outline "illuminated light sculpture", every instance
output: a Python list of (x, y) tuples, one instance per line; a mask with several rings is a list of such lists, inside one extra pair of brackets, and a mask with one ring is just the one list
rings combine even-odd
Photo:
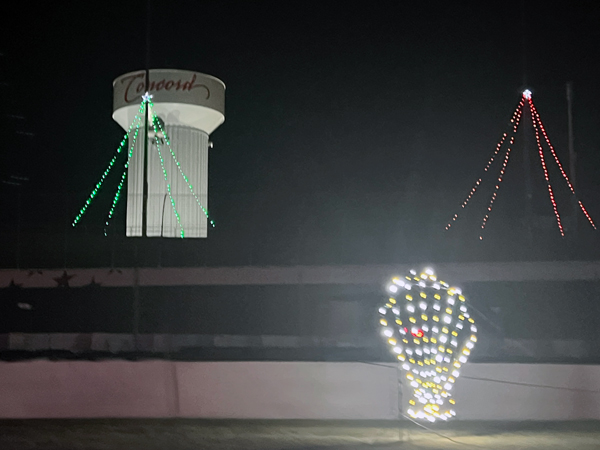
[(410, 417), (418, 419), (425, 419), (433, 422), (438, 419), (446, 420), (456, 415), (454, 409), (455, 401), (452, 397), (451, 391), (460, 373), (461, 368), (467, 361), (477, 341), (477, 330), (474, 320), (469, 313), (465, 298), (460, 290), (438, 279), (432, 269), (426, 269), (418, 275), (413, 269), (407, 277), (394, 277), (387, 287), (389, 300), (379, 308), (379, 319), (382, 334), (405, 374), (406, 380), (413, 390), (413, 395), (408, 401), (407, 412)]
[[(488, 172), (500, 150), (508, 138), (508, 147), (506, 151), (502, 166), (496, 178), (496, 184), (481, 224), (481, 233), (478, 239), (483, 240), (483, 232), (487, 224), (505, 174), (523, 111), (525, 106), (529, 109), (536, 138), (538, 152), (550, 200), (561, 237), (565, 234), (548, 171), (543, 148), (541, 135), (542, 135), (571, 193), (576, 199), (579, 207), (593, 229), (598, 229), (581, 201), (578, 197), (565, 171), (547, 134), (538, 112), (533, 102), (531, 90), (527, 89), (523, 91), (521, 99), (510, 120), (511, 125), (509, 133), (504, 133), (485, 167), (483, 172)], [(482, 176), (477, 180), (461, 205), (464, 210), (482, 183)], [(459, 217), (457, 212), (446, 225), (446, 230), (449, 230)]]

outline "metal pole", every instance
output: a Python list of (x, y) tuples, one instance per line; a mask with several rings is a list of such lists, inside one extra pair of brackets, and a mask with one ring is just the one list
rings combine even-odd
[(134, 350), (139, 352), (139, 337), (140, 315), (140, 307), (141, 299), (139, 283), (139, 268), (137, 265), (134, 269), (134, 273), (133, 306), (133, 319), (132, 317), (133, 324)]
[[(147, 99), (145, 103), (145, 114), (144, 137), (144, 142), (143, 175), (143, 200), (142, 223), (142, 237), (147, 237), (147, 226), (148, 180), (148, 145), (149, 123), (149, 100)], [(146, 59), (145, 82), (145, 91), (149, 93), (150, 87), (149, 73), (150, 59), (150, 0), (147, 1), (147, 18), (146, 41)]]
[[(568, 138), (569, 160), (569, 176), (571, 184), (574, 190), (576, 187), (576, 154), (574, 148), (573, 116), (572, 113), (572, 101), (573, 95), (572, 86), (572, 82), (568, 82), (566, 85), (566, 90), (568, 113)], [(576, 231), (578, 227), (578, 216), (577, 211), (578, 207), (577, 200), (574, 195), (572, 198), (572, 209), (574, 231)]]
[(566, 86), (566, 90), (568, 107), (568, 135), (569, 161), (569, 175), (571, 183), (574, 189), (576, 184), (576, 154), (574, 148), (573, 120), (572, 109), (572, 83), (568, 82)]
[(18, 200), (17, 209), (17, 239), (16, 245), (17, 243), (16, 252), (16, 265), (17, 269), (20, 269), (21, 251), (21, 218), (22, 188), (21, 184), (18, 188), (18, 195), (17, 202)]
[(526, 13), (525, 0), (521, 0), (521, 24), (522, 30), (521, 28), (522, 36), (522, 58), (523, 80), (523, 89), (527, 88), (527, 54), (526, 50), (527, 46), (527, 36), (526, 32), (527, 28), (526, 19)]
[[(147, 237), (147, 224), (148, 190), (148, 122), (149, 106), (149, 102), (150, 101), (146, 100), (145, 105), (145, 115), (144, 138), (144, 144), (143, 151), (144, 155), (143, 162), (143, 200), (142, 223), (142, 237)], [(148, 70), (146, 72), (146, 86), (149, 86), (148, 79), (149, 79)]]
[(531, 107), (526, 103), (523, 112), (522, 137), (523, 168), (525, 185), (524, 212), (525, 218), (524, 216), (526, 235), (528, 240), (530, 243), (533, 236), (532, 230), (533, 220), (534, 219), (532, 203), (533, 203), (533, 193), (531, 167), (531, 160), (530, 143), (533, 139), (531, 126), (526, 126), (525, 121), (529, 124), (531, 123), (530, 111), (525, 111)]

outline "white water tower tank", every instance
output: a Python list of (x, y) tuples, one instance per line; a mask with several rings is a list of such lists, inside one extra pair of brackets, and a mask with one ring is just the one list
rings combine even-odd
[[(123, 129), (128, 130), (137, 113), (142, 100), (142, 95), (147, 91), (152, 95), (153, 111), (163, 123), (173, 150), (180, 164), (202, 206), (208, 210), (208, 158), (209, 136), (225, 119), (224, 110), (225, 85), (220, 79), (204, 74), (190, 71), (167, 69), (151, 69), (149, 73), (149, 89), (145, 85), (145, 71), (130, 72), (119, 77), (113, 82), (113, 118)], [(159, 142), (174, 202), (180, 217), (180, 226), (173, 211), (162, 169), (152, 126), (150, 125), (148, 147), (148, 194), (146, 235), (150, 237), (181, 237), (181, 227), (186, 237), (206, 238), (209, 222), (179, 171), (166, 144)], [(143, 194), (143, 176), (144, 126), (142, 122), (129, 166), (127, 178), (128, 183), (126, 233), (128, 237), (142, 236)]]

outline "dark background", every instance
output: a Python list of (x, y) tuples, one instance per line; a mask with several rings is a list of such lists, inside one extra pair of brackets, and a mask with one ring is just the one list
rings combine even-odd
[[(533, 90), (535, 102), (562, 161), (568, 167), (565, 82), (573, 81), (578, 190), (593, 217), (600, 217), (600, 149), (598, 68), (600, 8), (591, 2), (572, 2), (556, 7), (533, 1), (405, 5), (401, 2), (376, 2), (358, 7), (327, 2), (151, 2), (150, 65), (204, 71), (223, 79), (227, 86), (226, 121), (211, 137), (209, 207), (217, 223), (208, 240), (184, 243), (189, 254), (180, 253), (179, 243), (161, 243), (176, 254), (161, 262), (172, 265), (295, 263), (393, 260), (408, 252), (406, 260), (489, 259), (523, 237), (522, 221), (523, 183), (522, 151), (515, 151), (486, 232), (484, 247), (476, 240), (492, 184), (483, 188), (451, 234), (443, 229), (481, 173), (526, 85)], [(4, 237), (17, 229), (37, 231), (33, 249), (22, 248), (20, 266), (107, 265), (102, 226), (119, 176), (117, 170), (76, 230), (65, 230), (102, 172), (123, 134), (112, 118), (112, 79), (125, 72), (144, 68), (146, 49), (146, 2), (50, 2), (42, 6), (26, 3), (15, 8), (3, 31), (4, 67), (9, 86), (4, 86), (4, 111), (25, 115), (26, 125), (5, 119), (6, 134), (23, 128), (36, 134), (28, 146), (4, 144), (0, 169), (3, 179), (21, 173), (31, 179), (20, 191), (10, 185), (2, 184)], [(545, 240), (531, 247), (561, 247), (538, 160), (533, 160), (535, 227), (546, 229)], [(562, 215), (570, 213), (567, 189), (554, 165), (549, 164)], [(121, 239), (112, 258), (116, 265), (131, 265), (133, 250)], [(112, 234), (117, 241), (123, 233), (125, 201), (119, 205)], [(157, 265), (156, 242), (137, 244), (153, 254), (140, 263)], [(13, 234), (7, 242), (12, 254), (2, 265), (16, 265)], [(92, 254), (70, 256), (72, 249), (97, 245)], [(521, 242), (500, 257), (513, 260), (522, 247)], [(537, 158), (533, 141), (528, 143), (532, 158)], [(543, 257), (563, 258), (562, 250)]]
[[(119, 175), (114, 173), (76, 230), (69, 225), (122, 138), (122, 130), (112, 119), (112, 80), (123, 73), (146, 67), (146, 2), (24, 2), (12, 7), (2, 26), (2, 133), (0, 172), (0, 266), (5, 267), (162, 266), (411, 263), (451, 261), (598, 259), (598, 237), (583, 219), (576, 231), (567, 189), (552, 161), (546, 155), (559, 206), (568, 231), (565, 240), (558, 233), (532, 137), (518, 141), (482, 242), (478, 231), (493, 185), (484, 186), (448, 233), (443, 229), (480, 175), (526, 86), (533, 90), (533, 98), (561, 160), (568, 168), (566, 82), (573, 81), (577, 188), (592, 217), (600, 221), (600, 143), (599, 76), (600, 8), (595, 2), (565, 2), (558, 6), (529, 0), (500, 2), (373, 2), (360, 4), (329, 2), (151, 1), (150, 67), (205, 71), (226, 83), (226, 121), (212, 136), (209, 172), (209, 208), (218, 226), (203, 240), (124, 239), (125, 202), (120, 202), (109, 237), (103, 237), (102, 227)], [(115, 305), (99, 325), (92, 325), (95, 310), (67, 317), (60, 326), (40, 325), (33, 330), (126, 330), (131, 319)], [(529, 321), (546, 295), (542, 288), (505, 287), (521, 294), (512, 296), (492, 285), (480, 294), (502, 305), (509, 297), (525, 299), (514, 307), (528, 312)], [(215, 309), (228, 295), (221, 287), (219, 292), (166, 294), (159, 290), (143, 294), (149, 314), (164, 310), (165, 298), (189, 295), (210, 298)], [(89, 293), (27, 291), (33, 303), (47, 296), (83, 306)], [(533, 179), (533, 215), (524, 215), (524, 179)], [(208, 329), (202, 324), (184, 325), (189, 309), (180, 299), (181, 329)], [(126, 298), (121, 305), (130, 305), (131, 291), (101, 294), (101, 298)], [(4, 324), (6, 332), (33, 326), (15, 319)], [(575, 308), (584, 312), (595, 291), (583, 285), (586, 300)], [(246, 294), (266, 302), (281, 298), (279, 293)], [(304, 295), (313, 299), (352, 296), (341, 292)], [(528, 175), (522, 162), (527, 147), (534, 162)], [(262, 319), (255, 318), (253, 332), (270, 330)], [(574, 333), (579, 322), (571, 318), (566, 328)], [(572, 296), (555, 294), (554, 306)], [(64, 314), (64, 309), (46, 313), (52, 319)], [(369, 294), (375, 303), (377, 286)]]

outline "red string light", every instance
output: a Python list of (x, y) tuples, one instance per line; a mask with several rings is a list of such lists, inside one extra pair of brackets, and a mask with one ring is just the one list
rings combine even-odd
[[(549, 196), (553, 208), (560, 234), (564, 237), (565, 235), (552, 186), (550, 182), (548, 169), (546, 163), (540, 135), (540, 130), (543, 135), (545, 140), (548, 145), (558, 167), (572, 194), (577, 198), (574, 188), (558, 158), (557, 154), (551, 143), (540, 117), (533, 103), (531, 96), (531, 91), (525, 90), (522, 95), (521, 101), (513, 113), (511, 120), (513, 124), (512, 133), (504, 133), (491, 157), (485, 167), (484, 172), (488, 171), (494, 161), (506, 139), (510, 135), (509, 146), (505, 154), (504, 161), (497, 179), (497, 183), (489, 203), (487, 213), (484, 217), (481, 225), (482, 233), (488, 222), (494, 203), (497, 198), (499, 190), (509, 159), (512, 147), (515, 141), (515, 137), (526, 100), (529, 104), (531, 116), (536, 138), (541, 165), (543, 169)], [(483, 178), (479, 178), (460, 207), (465, 208), (481, 184)], [(589, 214), (581, 201), (577, 199), (580, 208), (593, 228), (597, 229)], [(450, 228), (453, 222), (457, 220), (458, 214), (457, 212), (446, 227), (446, 231)], [(480, 240), (484, 239), (481, 233)]]
[[(500, 187), (509, 159), (512, 147), (514, 143), (514, 134), (510, 140), (509, 146), (506, 152), (502, 167), (499, 174), (495, 188), (487, 208), (488, 210), (487, 214), (484, 216), (481, 227), (482, 231), (484, 230), (490, 215)], [(482, 240), (484, 236), (480, 235), (480, 240)], [(516, 132), (516, 127), (513, 131)]]
[[(501, 138), (497, 145), (495, 150), (484, 168), (484, 172), (487, 172), (491, 166), (505, 141), (508, 135), (507, 133), (503, 133)], [(510, 122), (513, 123), (513, 133), (515, 133), (519, 123), (522, 112), (522, 108), (524, 104), (524, 100), (522, 99), (516, 108), (512, 115)], [(465, 199), (461, 205), (461, 208), (465, 208), (475, 193), (482, 181), (481, 176), (475, 183), (468, 195)], [(446, 231), (452, 226), (452, 222), (456, 221), (458, 217), (458, 213), (456, 213), (446, 227)]]
[[(556, 163), (572, 194), (576, 195), (575, 191), (563, 167), (547, 134), (543, 124), (540, 116), (531, 99), (529, 99), (531, 109), (532, 113), (532, 118), (534, 122), (534, 127), (538, 125), (548, 145)], [(586, 217), (593, 228), (597, 229), (594, 223), (582, 202), (578, 200), (578, 203), (583, 213)]]
[(550, 181), (541, 143), (539, 131), (534, 111), (534, 107), (531, 98), (528, 98), (529, 101), (533, 125), (535, 132), (539, 155), (541, 164), (544, 171), (544, 174), (550, 198), (556, 218), (558, 227), (562, 237), (564, 237), (564, 231), (561, 222), (560, 214), (559, 214), (554, 196)]
[(597, 228), (583, 204), (579, 199), (578, 202), (578, 203), (582, 211), (588, 220), (591, 225), (594, 229), (598, 229)]

